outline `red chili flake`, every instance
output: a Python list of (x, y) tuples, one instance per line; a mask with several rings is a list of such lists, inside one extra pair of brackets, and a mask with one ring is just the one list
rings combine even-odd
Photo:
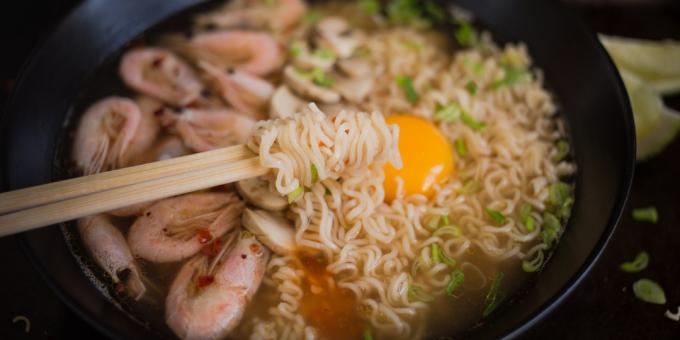
[(221, 249), (222, 243), (220, 239), (216, 239), (216, 240), (212, 242), (208, 245), (203, 248), (203, 253), (208, 256), (213, 257), (218, 255)]
[(260, 247), (256, 244), (252, 243), (249, 247), (251, 251), (251, 252), (256, 253), (260, 250)]
[(207, 244), (209, 242), (213, 239), (213, 237), (211, 233), (208, 229), (202, 228), (198, 230), (196, 234), (197, 234), (199, 243), (203, 244)]
[(202, 276), (199, 276), (197, 282), (197, 287), (199, 288), (203, 288), (211, 284), (215, 281), (215, 279), (213, 275), (206, 275)]
[(160, 66), (161, 66), (162, 63), (164, 59), (164, 57), (160, 56), (162, 57), (155, 58), (152, 62), (152, 67), (156, 68)]

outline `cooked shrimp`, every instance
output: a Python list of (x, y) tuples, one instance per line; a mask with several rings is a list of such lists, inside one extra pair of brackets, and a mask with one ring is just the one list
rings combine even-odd
[(151, 155), (151, 159), (154, 161), (157, 161), (169, 159), (189, 154), (190, 150), (185, 146), (183, 141), (177, 137), (173, 136), (165, 138), (155, 146)]
[(186, 109), (179, 112), (167, 110), (162, 114), (161, 121), (165, 126), (172, 126), (177, 133), (181, 136), (187, 146), (198, 152), (207, 151), (226, 146), (245, 143), (250, 135), (252, 129), (256, 120), (227, 109)]
[(261, 32), (233, 30), (234, 31), (222, 31), (206, 32), (195, 35), (188, 42), (184, 37), (172, 36), (166, 37), (166, 44), (191, 58), (196, 62), (205, 61), (223, 70), (234, 68), (255, 75), (264, 76), (278, 69), (282, 64), (284, 56), (277, 42), (271, 35)]
[(114, 226), (106, 215), (96, 215), (84, 218), (78, 220), (78, 227), (83, 243), (97, 264), (108, 273), (112, 280), (136, 299), (140, 299), (146, 290), (145, 286), (142, 281), (140, 273), (134, 259), (131, 254), (126, 241), (121, 232)]
[(207, 74), (213, 78), (223, 98), (229, 103), (238, 111), (242, 113), (247, 114), (257, 119), (264, 118), (263, 110), (267, 105), (274, 92), (274, 88), (272, 84), (265, 80), (242, 71), (230, 68), (225, 72), (218, 68), (206, 62), (201, 61), (198, 66), (204, 70)]
[(221, 10), (210, 14), (202, 15), (197, 18), (197, 25), (204, 27), (233, 28), (238, 27), (261, 28), (266, 28), (276, 32), (285, 31), (297, 24), (305, 13), (306, 9), (305, 3), (301, 0), (279, 0), (275, 1), (257, 0), (242, 0), (240, 1), (234, 1), (226, 6)]
[(201, 82), (190, 66), (168, 50), (154, 47), (132, 49), (124, 55), (120, 63), (119, 73), (124, 82), (133, 89), (173, 105), (182, 106), (191, 102), (199, 96), (202, 88)]
[(81, 117), (74, 141), (73, 158), (78, 168), (87, 175), (120, 167), (124, 164), (124, 155), (134, 137), (141, 120), (141, 112), (136, 103), (129, 99), (118, 97), (108, 97), (93, 104)]
[(106, 212), (107, 214), (118, 217), (124, 217), (141, 216), (148, 207), (155, 202), (145, 202), (141, 203), (135, 204), (121, 208)]
[(238, 223), (244, 204), (234, 193), (216, 193), (204, 192), (184, 195), (158, 201), (147, 209), (143, 213), (133, 224), (128, 234), (128, 243), (134, 255), (153, 262), (167, 262), (178, 261), (194, 254), (210, 241), (221, 236), (235, 227)]
[(220, 339), (225, 337), (238, 326), (250, 301), (261, 283), (269, 256), (269, 250), (262, 246), (253, 236), (243, 231), (238, 237), (239, 239), (233, 249), (229, 250), (227, 242), (215, 259), (211, 259), (205, 255), (200, 255), (187, 262), (181, 269), (173, 282), (166, 300), (166, 322), (178, 337), (185, 339)]
[(156, 116), (164, 107), (162, 103), (150, 97), (144, 96), (140, 96), (136, 100), (141, 115), (138, 127), (126, 151), (123, 156), (123, 162), (122, 166), (130, 166), (145, 163), (144, 159), (144, 154), (150, 150), (154, 143), (160, 131), (160, 124)]

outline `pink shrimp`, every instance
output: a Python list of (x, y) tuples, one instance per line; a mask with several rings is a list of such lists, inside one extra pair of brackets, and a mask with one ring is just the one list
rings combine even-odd
[(120, 284), (136, 299), (140, 299), (146, 291), (145, 285), (143, 284), (139, 270), (135, 261), (131, 254), (126, 241), (124, 237), (118, 229), (114, 227), (109, 218), (105, 215), (95, 215), (89, 217), (83, 218), (78, 221), (78, 227), (83, 243), (92, 256), (95, 261), (101, 268), (105, 270), (116, 284)]
[(157, 202), (145, 210), (142, 215), (133, 224), (128, 234), (128, 243), (134, 255), (153, 262), (169, 262), (178, 261), (194, 254), (210, 241), (221, 236), (235, 227), (238, 223), (244, 204), (234, 193), (224, 193), (204, 192), (185, 195), (162, 200)]
[(122, 166), (130, 166), (145, 163), (142, 156), (151, 149), (156, 140), (161, 128), (157, 118), (156, 113), (161, 111), (164, 107), (162, 103), (150, 97), (144, 96), (139, 96), (136, 100), (141, 115), (139, 125), (126, 151), (123, 156), (123, 162)]
[(298, 23), (306, 11), (305, 3), (301, 0), (278, 0), (274, 1), (256, 0), (241, 0), (239, 1), (234, 1), (226, 6), (221, 10), (210, 14), (199, 16), (197, 20), (197, 24), (204, 27), (232, 28), (236, 27), (267, 28), (277, 32), (286, 31)]
[(255, 75), (264, 76), (278, 69), (282, 65), (284, 56), (279, 45), (271, 35), (261, 32), (233, 30), (234, 31), (222, 31), (206, 32), (195, 35), (188, 41), (179, 37), (168, 37), (166, 43), (196, 61), (204, 61), (224, 70), (228, 68), (234, 68)]
[(218, 68), (206, 62), (201, 61), (198, 66), (205, 71), (209, 76), (213, 78), (223, 98), (229, 103), (238, 111), (258, 119), (264, 119), (263, 110), (268, 104), (270, 99), (274, 92), (274, 88), (272, 84), (265, 80), (236, 69), (230, 68), (225, 72)]
[(124, 162), (124, 155), (131, 143), (140, 124), (141, 116), (140, 110), (136, 103), (129, 99), (118, 97), (108, 97), (93, 104), (81, 117), (74, 140), (73, 154), (72, 156), (78, 168), (87, 175), (109, 170), (122, 166)]
[(175, 131), (181, 136), (187, 146), (198, 152), (206, 151), (235, 144), (242, 144), (246, 142), (255, 123), (255, 119), (239, 114), (227, 109), (185, 109), (179, 112), (175, 112), (171, 110), (167, 110), (162, 114), (161, 121), (165, 126), (173, 126)]
[(231, 250), (226, 242), (218, 255), (212, 261), (207, 255), (200, 255), (187, 262), (180, 270), (171, 287), (166, 300), (166, 322), (178, 337), (185, 339), (217, 339), (224, 338), (238, 326), (250, 301), (258, 289), (265, 272), (266, 264), (270, 255), (269, 250), (264, 247), (250, 234), (243, 232), (239, 236), (236, 244)]
[(119, 71), (121, 77), (126, 84), (133, 89), (173, 105), (182, 106), (191, 102), (199, 96), (202, 89), (202, 85), (198, 77), (194, 72), (191, 67), (171, 52), (165, 49), (152, 47), (134, 49), (125, 53), (121, 61)]

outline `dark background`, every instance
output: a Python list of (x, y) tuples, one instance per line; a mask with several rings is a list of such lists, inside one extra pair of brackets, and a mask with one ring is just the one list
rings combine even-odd
[[(630, 199), (621, 222), (603, 257), (585, 281), (565, 303), (525, 337), (531, 339), (680, 339), (680, 324), (663, 316), (667, 308), (674, 312), (680, 304), (680, 138), (653, 160), (637, 165)], [(33, 269), (13, 237), (0, 238), (0, 339), (44, 339), (101, 338), (99, 334), (67, 308), (52, 292)], [(31, 52), (69, 10), (77, 4), (79, 0), (31, 0), (9, 1), (0, 2), (0, 108), (4, 104), (22, 64)], [(671, 38), (680, 41), (680, 1), (628, 0), (564, 0), (568, 7), (580, 14), (585, 23), (595, 32), (653, 39)], [(637, 300), (632, 293), (631, 284), (643, 276), (656, 281), (665, 289), (668, 302), (665, 306), (652, 305)], [(639, 274), (629, 274), (619, 271), (618, 264), (630, 260), (642, 249), (651, 254), (650, 266)], [(655, 205), (660, 215), (658, 224), (635, 223), (630, 216), (631, 208)], [(13, 324), (13, 317), (22, 315), (31, 320), (31, 331), (25, 334), (23, 323)], [(680, 96), (665, 99), (671, 107), (680, 110)]]

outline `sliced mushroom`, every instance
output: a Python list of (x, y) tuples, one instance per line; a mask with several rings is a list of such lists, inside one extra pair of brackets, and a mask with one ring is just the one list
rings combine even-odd
[(364, 58), (356, 57), (350, 57), (352, 58), (343, 59), (337, 63), (339, 69), (344, 73), (353, 78), (357, 78), (368, 75), (371, 70), (371, 65), (369, 61)]
[(305, 77), (292, 66), (287, 66), (284, 70), (284, 80), (289, 87), (298, 94), (307, 98), (320, 101), (326, 103), (334, 103), (340, 101), (340, 94), (332, 89), (316, 85), (311, 79)]
[(253, 178), (251, 179), (243, 180), (236, 183), (236, 187), (239, 193), (249, 202), (261, 208), (269, 210), (278, 211), (285, 209), (288, 205), (287, 199), (283, 197), (277, 192), (270, 190), (267, 182), (260, 178)]
[(285, 86), (279, 86), (274, 93), (270, 105), (270, 114), (271, 118), (284, 118), (292, 115), (299, 111), (304, 106), (305, 102), (296, 96)]
[(352, 29), (347, 21), (341, 18), (331, 16), (323, 19), (317, 24), (316, 29), (317, 36), (316, 43), (319, 47), (327, 48), (335, 52), (339, 58), (346, 58), (350, 57), (355, 49), (361, 42), (361, 36), (359, 32)]
[(285, 218), (264, 210), (253, 210), (246, 208), (242, 215), (242, 224), (247, 230), (255, 235), (257, 239), (274, 252), (280, 255), (292, 255), (296, 248), (295, 241), (295, 233), (293, 228)]
[(338, 91), (348, 102), (359, 103), (369, 94), (373, 87), (374, 83), (373, 78), (369, 76), (365, 76), (360, 78), (351, 78), (337, 77), (335, 81), (334, 89)]

